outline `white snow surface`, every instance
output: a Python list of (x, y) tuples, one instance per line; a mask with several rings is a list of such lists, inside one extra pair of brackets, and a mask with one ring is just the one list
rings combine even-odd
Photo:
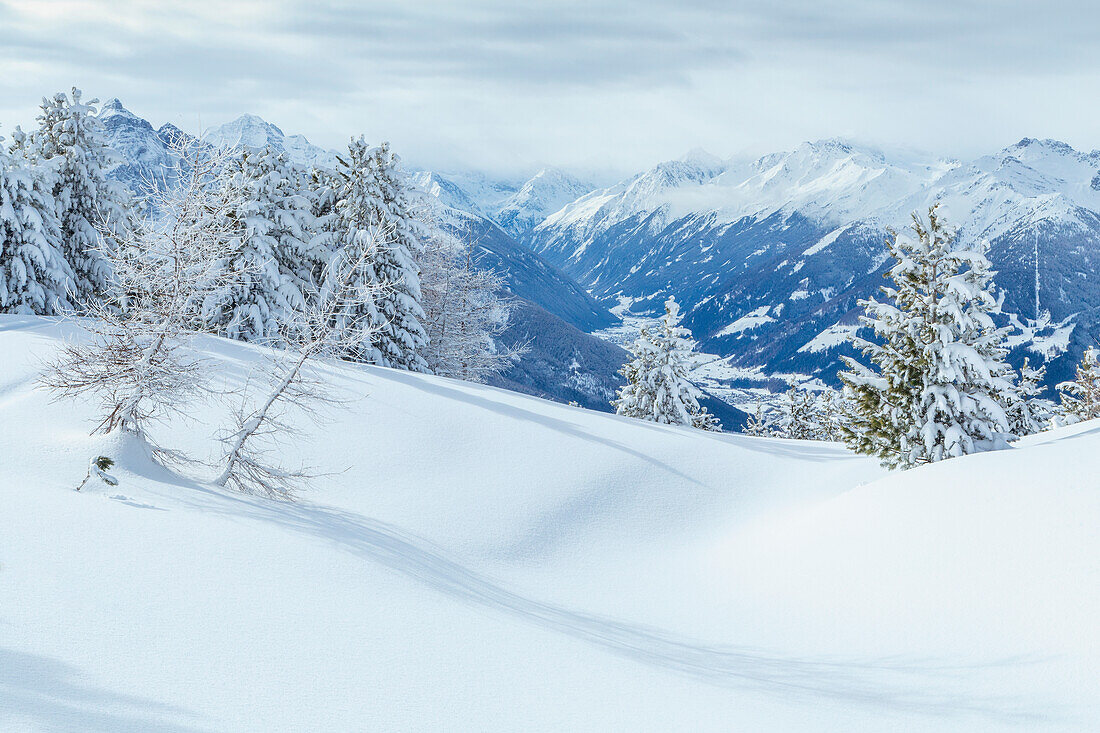
[(757, 308), (736, 320), (716, 333), (715, 337), (731, 335), (738, 335), (746, 331), (749, 331), (767, 323), (775, 321), (773, 317), (767, 314), (772, 306), (765, 305)]
[[(1100, 422), (1086, 423), (1028, 439), (1022, 446), (889, 475), (837, 445), (713, 434), (628, 420), (447, 379), (362, 366), (325, 366), (325, 378), (350, 401), (320, 428), (302, 421), (302, 433), (280, 456), (329, 472), (292, 504), (235, 495), (204, 484), (201, 465), (173, 473), (151, 462), (140, 447), (89, 436), (95, 414), (81, 402), (55, 401), (34, 386), (39, 364), (66, 338), (81, 338), (79, 327), (37, 317), (0, 317), (0, 731), (594, 730), (669, 731), (1095, 731), (1100, 670)], [(207, 457), (230, 408), (211, 402), (154, 432), (161, 443)], [(245, 345), (208, 337), (195, 342), (216, 385), (243, 384), (263, 352)], [(118, 485), (75, 489), (98, 454), (116, 457)]]
[(845, 324), (839, 323), (830, 326), (800, 348), (799, 352), (819, 353), (842, 345), (849, 341), (854, 333), (860, 329), (860, 324)]

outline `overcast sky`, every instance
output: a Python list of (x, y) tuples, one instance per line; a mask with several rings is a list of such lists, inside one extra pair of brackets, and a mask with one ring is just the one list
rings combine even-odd
[(251, 112), (329, 148), (342, 145), (352, 133), (389, 141), (412, 163), (441, 168), (470, 167), (517, 175), (545, 163), (611, 173), (634, 171), (700, 146), (721, 156), (787, 149), (803, 140), (839, 136), (875, 143), (913, 147), (963, 157), (989, 152), (1026, 136), (1059, 138), (1081, 149), (1100, 148), (1100, 3), (1090, 0), (905, 0), (665, 0), (526, 2), (519, 0), (286, 1), (0, 0), (0, 131), (32, 123), (41, 95), (75, 85), (104, 100), (114, 96), (156, 125), (169, 121), (191, 132)]

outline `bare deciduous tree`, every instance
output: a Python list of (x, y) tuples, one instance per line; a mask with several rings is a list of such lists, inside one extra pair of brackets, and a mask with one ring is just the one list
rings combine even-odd
[(222, 471), (214, 482), (246, 493), (291, 500), (299, 484), (317, 475), (304, 468), (288, 469), (280, 466), (274, 457), (279, 444), (294, 434), (293, 425), (283, 417), (290, 408), (318, 420), (321, 408), (339, 401), (332, 393), (332, 385), (313, 376), (309, 367), (317, 359), (333, 359), (357, 352), (375, 336), (379, 327), (363, 304), (375, 302), (392, 285), (359, 277), (381, 248), (387, 246), (392, 232), (376, 227), (365, 232), (357, 247), (340, 249), (327, 267), (320, 292), (291, 322), (285, 335), (286, 349), (273, 355), (269, 376), (271, 387), (251, 410), (244, 406), (238, 413), (236, 429), (223, 438), (226, 448)]
[(239, 193), (222, 179), (226, 154), (185, 139), (175, 141), (174, 152), (180, 168), (179, 183), (171, 187), (151, 179), (148, 204), (159, 216), (145, 218), (122, 240), (100, 250), (111, 269), (107, 297), (89, 304), (87, 318), (78, 322), (91, 335), (89, 340), (66, 344), (46, 368), (39, 382), (62, 397), (91, 396), (99, 401), (102, 419), (92, 433), (122, 431), (147, 441), (147, 424), (175, 413), (201, 395), (206, 385), (205, 373), (187, 342), (203, 299), (243, 276), (226, 265), (226, 255), (240, 231), (228, 213), (236, 207)]
[(504, 369), (526, 352), (526, 345), (507, 347), (497, 339), (507, 327), (512, 309), (512, 302), (504, 293), (504, 281), (496, 272), (475, 268), (469, 246), (437, 229), (428, 240), (419, 258), (425, 326), (429, 339), (422, 352), (431, 371), (436, 374), (476, 382), (480, 382)]

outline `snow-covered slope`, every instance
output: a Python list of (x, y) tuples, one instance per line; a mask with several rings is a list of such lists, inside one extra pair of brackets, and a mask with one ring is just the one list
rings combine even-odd
[[(710, 434), (601, 415), (489, 388), (378, 368), (328, 366), (325, 378), (352, 401), (323, 428), (309, 426), (282, 455), (330, 472), (294, 505), (236, 496), (157, 467), (137, 450), (88, 435), (93, 416), (84, 404), (52, 401), (33, 385), (38, 362), (77, 330), (41, 319), (0, 316), (0, 517), (0, 728), (6, 731), (543, 730), (884, 731), (1089, 730), (1098, 718), (1100, 558), (1100, 426), (1087, 424), (1041, 437), (1016, 450), (970, 457), (893, 476), (833, 445)], [(156, 431), (160, 441), (203, 457), (225, 409), (212, 404)], [(256, 348), (208, 338), (202, 342), (215, 383), (239, 387), (260, 357)], [(91, 455), (118, 457), (118, 486), (75, 491)]]

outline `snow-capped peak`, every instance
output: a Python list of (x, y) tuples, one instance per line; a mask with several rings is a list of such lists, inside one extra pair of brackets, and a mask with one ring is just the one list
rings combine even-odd
[(507, 231), (517, 236), (531, 229), (549, 215), (592, 190), (592, 186), (577, 179), (557, 168), (549, 167), (542, 169), (520, 187), (517, 191), (502, 202), (495, 213), (495, 218)]
[(298, 164), (332, 168), (338, 164), (335, 153), (310, 143), (304, 136), (298, 135), (286, 136), (280, 128), (255, 114), (243, 114), (231, 122), (207, 130), (202, 136), (202, 141), (216, 147), (254, 149), (269, 147), (284, 152), (289, 160)]
[(100, 108), (98, 116), (102, 120), (116, 116), (122, 116), (134, 119), (140, 119), (135, 115), (123, 106), (117, 97), (109, 100)]
[(700, 147), (697, 147), (690, 150), (678, 159), (682, 162), (687, 163), (703, 168), (710, 168), (714, 169), (723, 167), (725, 163), (721, 158)]
[(207, 130), (202, 136), (203, 141), (216, 147), (236, 148), (240, 147), (249, 148), (258, 148), (270, 145), (277, 147), (281, 147), (285, 137), (284, 133), (276, 126), (253, 114), (243, 114), (231, 122)]

